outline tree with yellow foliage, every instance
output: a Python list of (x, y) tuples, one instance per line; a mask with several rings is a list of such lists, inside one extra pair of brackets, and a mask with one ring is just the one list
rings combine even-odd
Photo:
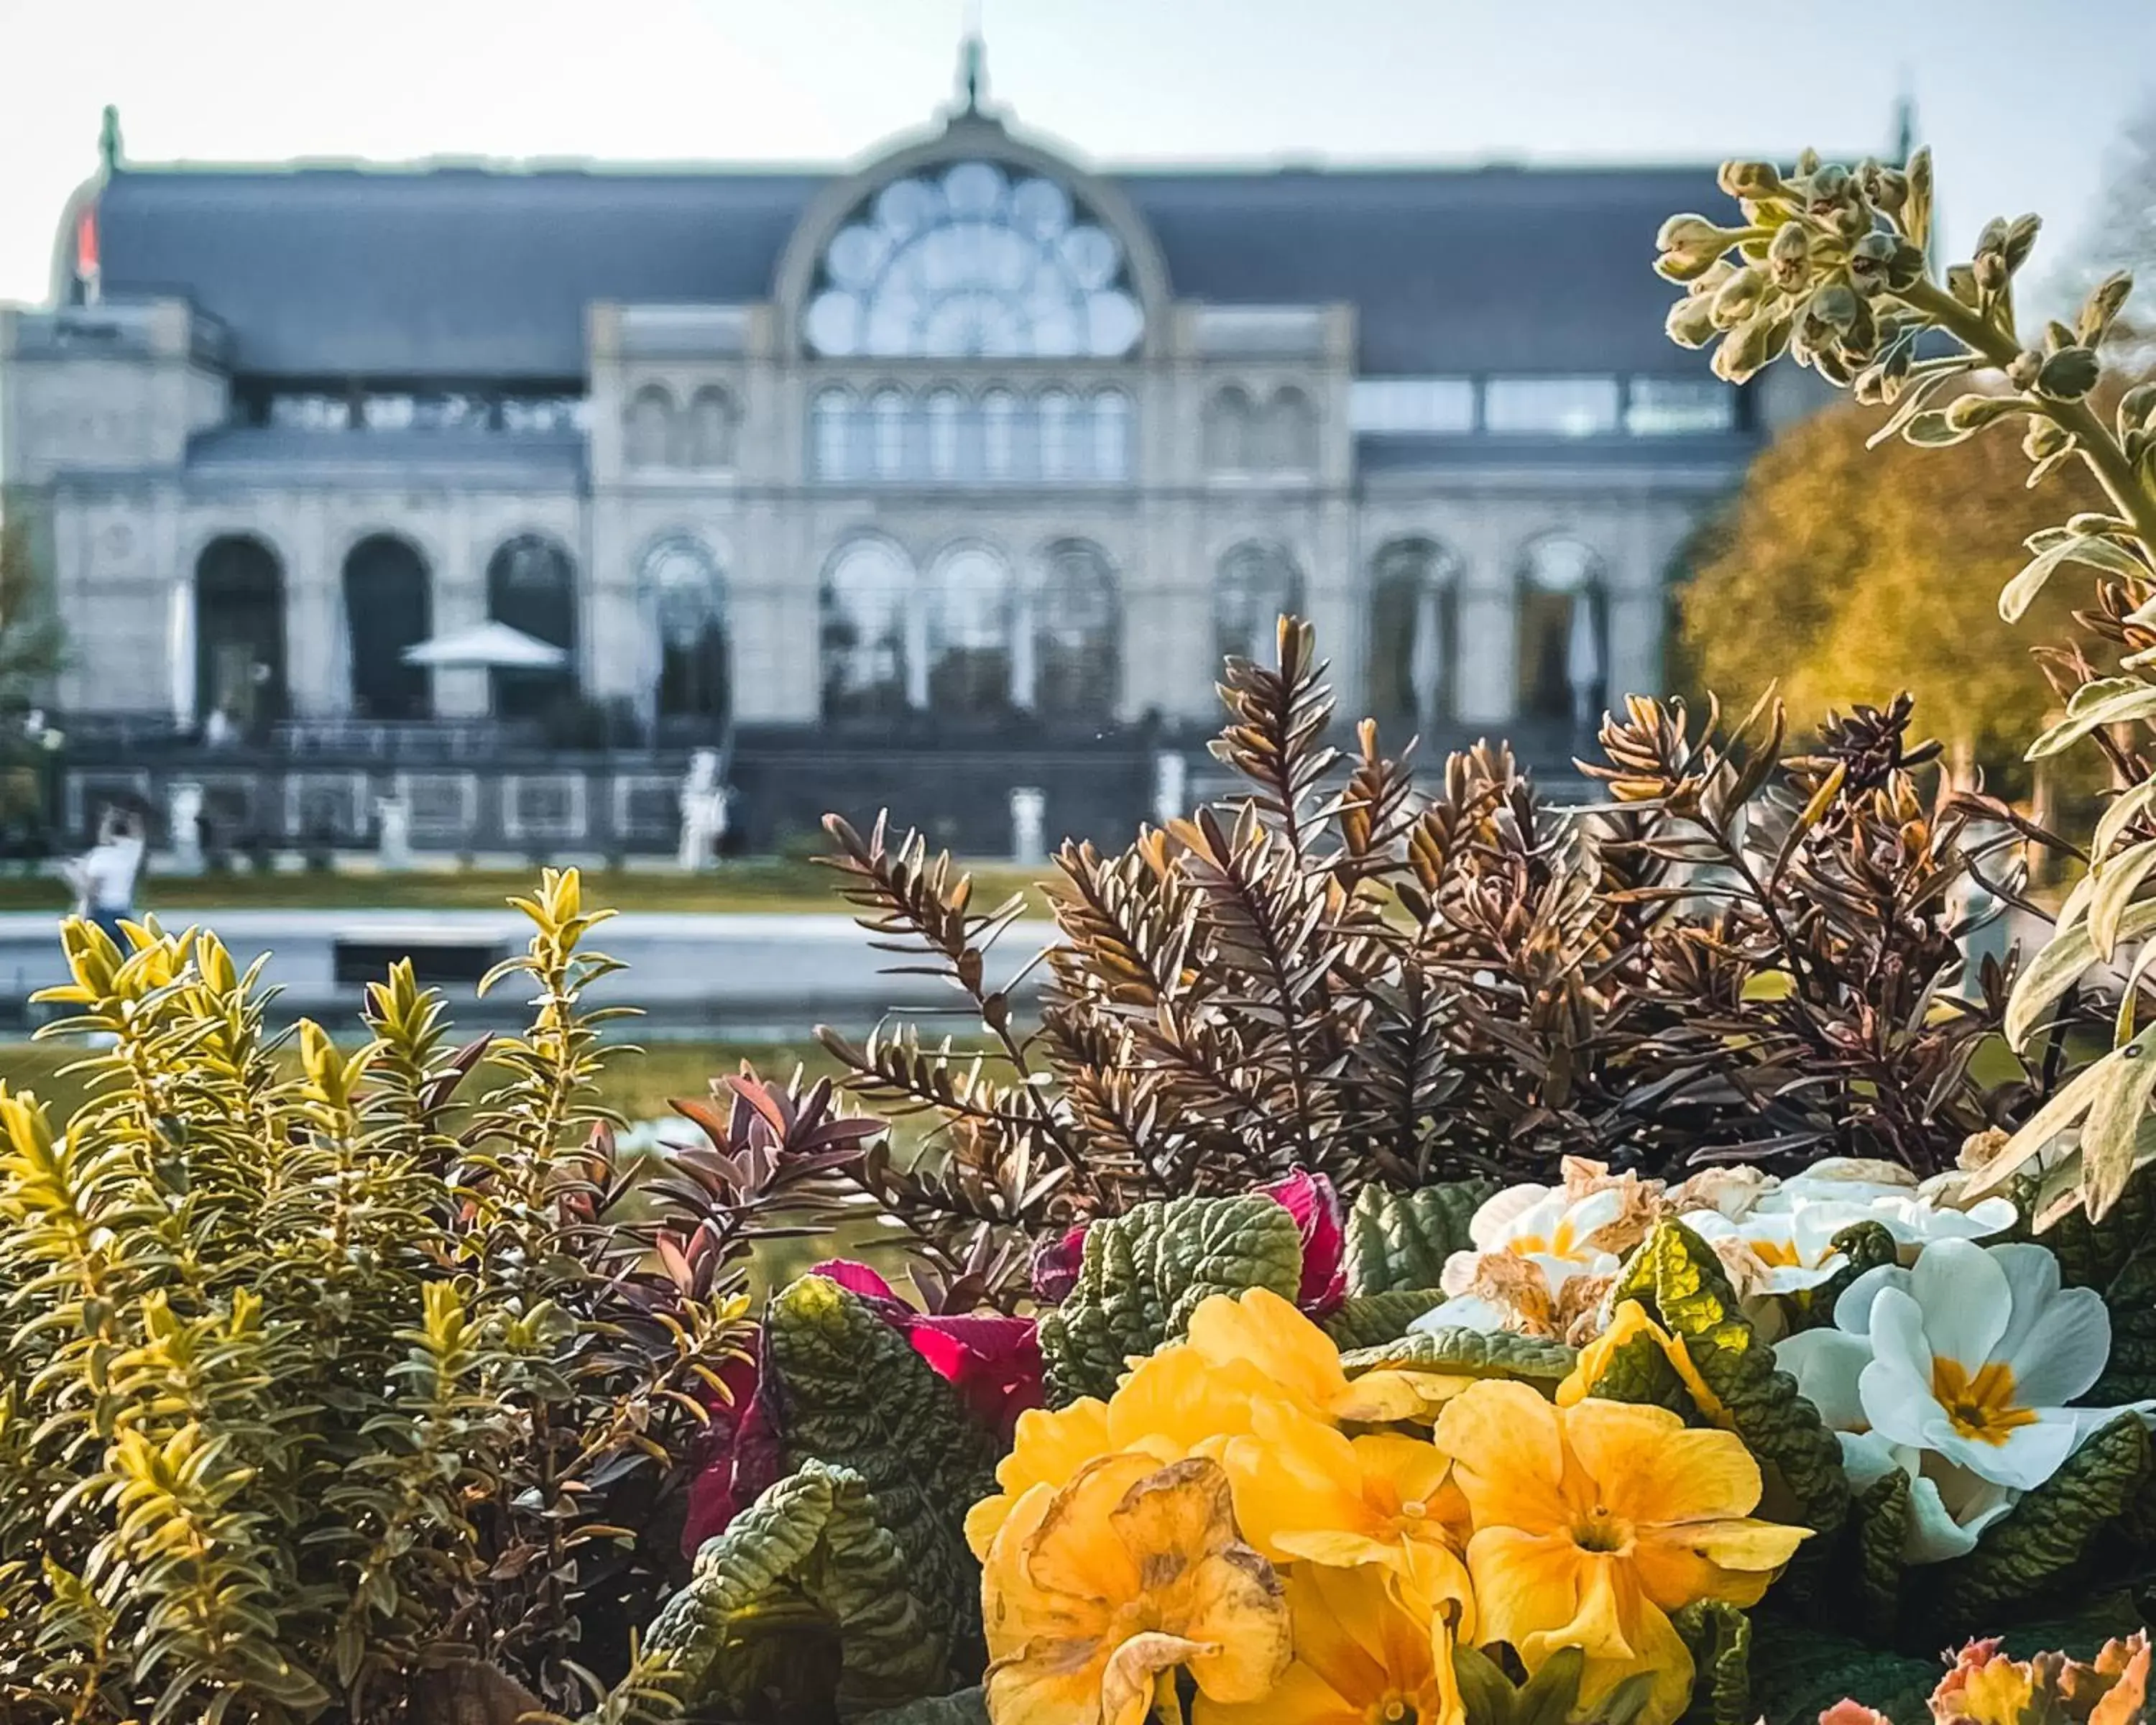
[(1912, 692), (1921, 726), (1943, 741), (1958, 768), (2010, 769), (2058, 703), (2031, 649), (2069, 629), (2075, 586), (2056, 583), (2018, 627), (2000, 619), (1999, 591), (2026, 559), (2022, 540), (2071, 511), (2101, 506), (2101, 494), (2078, 468), (2059, 471), (2035, 492), (2027, 487), (2028, 463), (2011, 439), (1978, 437), (1947, 449), (1917, 449), (1895, 439), (1867, 449), (1881, 413), (1847, 404), (1829, 408), (1789, 429), (1756, 459), (1740, 495), (1704, 530), (1695, 548), (1695, 576), (1681, 593), (1682, 647), (1695, 680), (1739, 708), (1774, 681), (1797, 713), (1815, 713)]

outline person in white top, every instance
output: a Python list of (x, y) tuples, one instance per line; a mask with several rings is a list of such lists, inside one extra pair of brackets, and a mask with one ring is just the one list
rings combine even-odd
[(133, 916), (133, 897), (145, 851), (144, 831), (140, 817), (108, 809), (101, 820), (96, 843), (81, 859), (68, 866), (67, 876), (77, 896), (77, 911), (102, 928), (125, 952), (126, 944), (120, 923)]

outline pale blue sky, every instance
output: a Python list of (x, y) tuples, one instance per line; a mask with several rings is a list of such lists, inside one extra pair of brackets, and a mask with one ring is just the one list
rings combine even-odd
[[(2104, 157), (2126, 116), (2156, 92), (2156, 0), (1808, 0), (1798, 8), (1645, 0), (984, 0), (991, 87), (1016, 121), (1102, 163), (1203, 160), (1712, 160), (1732, 153), (1788, 156), (1806, 141), (1849, 155), (1887, 146), (1897, 92), (1907, 83), (1940, 164), (1948, 243), (1964, 248), (1986, 215), (2041, 207), (2068, 231), (2081, 223)], [(119, 105), (130, 153), (143, 160), (275, 160), (300, 156), (407, 160), (435, 155), (661, 160), (847, 161), (924, 119), (948, 95), (964, 0), (0, 0), (0, 300), (42, 299), (55, 221), (66, 193), (91, 169), (100, 107)]]

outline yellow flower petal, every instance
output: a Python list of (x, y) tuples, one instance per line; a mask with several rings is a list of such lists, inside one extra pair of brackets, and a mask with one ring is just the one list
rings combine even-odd
[(1229, 1437), (1249, 1431), (1252, 1404), (1279, 1399), (1281, 1392), (1257, 1366), (1246, 1360), (1214, 1362), (1188, 1343), (1172, 1343), (1137, 1363), (1106, 1406), (1104, 1426), (1110, 1449), (1146, 1449), (1158, 1454), (1163, 1461), (1179, 1460), (1202, 1449), (1219, 1450)]
[[(1103, 1670), (1098, 1698), (1100, 1725), (1142, 1725), (1163, 1687), (1161, 1681), (1177, 1667), (1210, 1651), (1202, 1643), (1156, 1631), (1142, 1631), (1122, 1642), (1113, 1651)], [(1030, 1718), (1029, 1715), (1011, 1714), (1011, 1720)], [(991, 1713), (998, 1721), (1005, 1716)]]
[(1089, 1463), (1058, 1493), (1019, 1553), (1019, 1566), (1034, 1590), (1106, 1603), (1134, 1597), (1142, 1588), (1137, 1552), (1148, 1549), (1120, 1537), (1110, 1523), (1130, 1492), (1158, 1471), (1159, 1463), (1150, 1455), (1132, 1453), (1107, 1455)]
[(1040, 1483), (1060, 1488), (1086, 1462), (1122, 1446), (1110, 1442), (1106, 1404), (1088, 1397), (1059, 1410), (1029, 1409), (1018, 1416), (1012, 1450), (998, 1466), (996, 1476), (1002, 1491), (973, 1506), (965, 1522), (966, 1537), (977, 1558), (984, 1559), (996, 1533), (1018, 1500), (1029, 1487)]
[(1612, 1512), (1640, 1523), (1745, 1516), (1757, 1506), (1762, 1491), (1761, 1471), (1743, 1444), (1721, 1430), (1686, 1428), (1677, 1414), (1660, 1408), (1590, 1399), (1569, 1410), (1564, 1423), (1565, 1437), (1584, 1469), (1602, 1487), (1602, 1497)]
[(1567, 1455), (1559, 1412), (1532, 1388), (1517, 1383), (1487, 1379), (1448, 1404), (1439, 1419), (1435, 1445), (1455, 1458), (1455, 1477), (1478, 1527), (1504, 1527), (1531, 1532), (1548, 1532), (1570, 1525), (1569, 1510), (1563, 1497)]
[(1044, 1637), (1027, 1643), (989, 1665), (985, 1681), (988, 1710), (993, 1721), (1029, 1721), (1030, 1725), (1100, 1725), (1102, 1692), (1101, 1675), (1106, 1656), (1094, 1637), (1056, 1640)]
[(1187, 1330), (1189, 1346), (1214, 1365), (1225, 1367), (1247, 1361), (1286, 1396), (1312, 1414), (1327, 1414), (1347, 1390), (1348, 1384), (1335, 1344), (1291, 1302), (1260, 1287), (1238, 1296), (1215, 1295), (1203, 1301), (1193, 1314)]

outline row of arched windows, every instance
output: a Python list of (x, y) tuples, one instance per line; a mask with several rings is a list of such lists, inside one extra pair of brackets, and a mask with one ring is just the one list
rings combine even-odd
[(736, 465), (740, 416), (733, 395), (718, 385), (706, 385), (695, 391), (684, 408), (678, 405), (674, 393), (660, 382), (641, 385), (632, 395), (624, 414), (624, 459), (629, 466), (639, 469), (724, 470)]
[[(983, 542), (958, 541), (920, 565), (889, 539), (865, 536), (846, 542), (827, 563), (820, 583), (821, 711), (829, 719), (879, 717), (915, 710), (962, 717), (1032, 712), (1050, 719), (1106, 720), (1120, 704), (1122, 624), (1119, 575), (1101, 547), (1081, 538), (1055, 541), (1021, 567)], [(1454, 717), (1459, 657), (1474, 646), (1459, 637), (1456, 600), (1464, 561), (1440, 542), (1416, 536), (1387, 542), (1373, 560), (1368, 599), (1368, 708), (1382, 717), (1429, 725)], [(1607, 701), (1608, 621), (1604, 565), (1590, 545), (1565, 534), (1533, 541), (1517, 567), (1516, 711), (1522, 715), (1589, 728)], [(220, 708), (243, 726), (284, 716), (287, 677), (285, 575), (275, 552), (251, 534), (216, 538), (199, 557), (194, 588), (197, 716)], [(654, 540), (639, 560), (648, 711), (655, 719), (718, 720), (730, 711), (729, 620), (723, 568), (701, 538), (678, 533)], [(353, 545), (341, 569), (353, 712), (374, 720), (424, 719), (434, 711), (432, 674), (404, 655), (433, 633), (433, 576), (424, 553), (405, 537), (381, 532)], [(1293, 555), (1271, 541), (1234, 545), (1216, 564), (1212, 587), (1213, 655), (1269, 659), (1278, 615), (1306, 608), (1306, 583)], [(577, 608), (575, 564), (558, 542), (526, 533), (497, 546), (485, 567), (489, 616), (576, 656)], [(540, 716), (577, 687), (573, 671), (492, 671), (492, 711), (504, 717)]]
[(1214, 393), (1207, 402), (1204, 413), (1203, 451), (1207, 468), (1214, 472), (1313, 471), (1318, 464), (1318, 418), (1314, 405), (1304, 391), (1291, 385), (1282, 386), (1260, 398), (1238, 385), (1229, 384)]
[[(1607, 704), (1609, 646), (1606, 570), (1594, 547), (1568, 534), (1538, 537), (1524, 550), (1516, 572), (1514, 711), (1518, 716), (1568, 725), (1578, 735), (1590, 732)], [(1368, 618), (1368, 709), (1380, 717), (1429, 724), (1455, 717), (1459, 655), (1474, 649), (1457, 630), (1457, 595), (1465, 563), (1457, 552), (1431, 538), (1415, 536), (1389, 542), (1373, 560)]]
[(1128, 478), (1132, 465), (1132, 411), (1129, 397), (1117, 389), (1101, 389), (1086, 394), (1052, 387), (1027, 396), (999, 386), (973, 393), (943, 384), (916, 394), (891, 385), (862, 395), (839, 386), (819, 391), (810, 408), (810, 466), (817, 478), (833, 480), (1075, 481), (1115, 482)]
[[(286, 603), (282, 562), (266, 542), (249, 534), (215, 538), (198, 557), (193, 592), (197, 718), (220, 710), (243, 729), (284, 716), (287, 703)], [(359, 540), (346, 554), (341, 572), (352, 712), (360, 718), (388, 721), (425, 719), (434, 713), (433, 673), (405, 656), (434, 634), (433, 572), (419, 547), (400, 535), (378, 532)], [(639, 589), (650, 644), (648, 706), (655, 718), (715, 719), (726, 716), (729, 696), (724, 576), (703, 542), (684, 534), (657, 540), (641, 559)], [(498, 669), (490, 672), (490, 711), (500, 718), (540, 717), (576, 692), (577, 603), (575, 564), (565, 547), (543, 535), (522, 534), (503, 542), (489, 557), (485, 574), (488, 618), (562, 649), (567, 661), (561, 670)]]

